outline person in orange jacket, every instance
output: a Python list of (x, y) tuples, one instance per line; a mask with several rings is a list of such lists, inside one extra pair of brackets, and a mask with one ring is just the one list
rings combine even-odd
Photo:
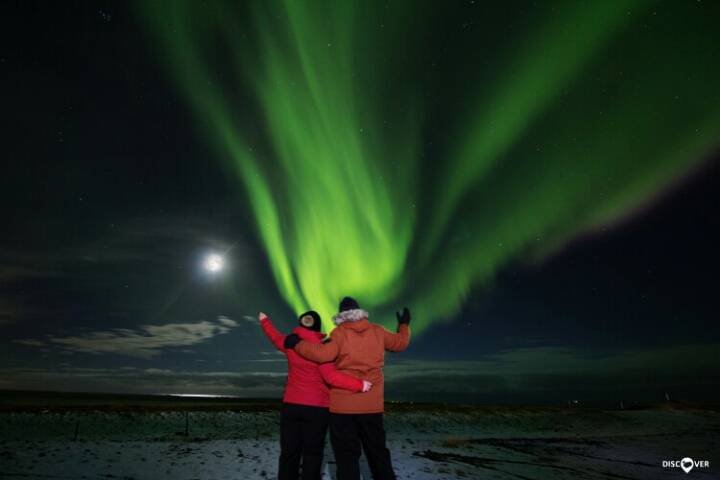
[(359, 307), (358, 301), (346, 296), (340, 303), (339, 312), (333, 319), (337, 327), (331, 334), (328, 341), (321, 343), (308, 342), (296, 335), (290, 335), (285, 339), (284, 346), (289, 349), (293, 349), (301, 356), (315, 362), (322, 363), (333, 361), (340, 372), (368, 379), (374, 384), (370, 393), (359, 394), (336, 388), (330, 389), (330, 436), (336, 460), (338, 480), (360, 480), (359, 461), (361, 450), (365, 452), (374, 480), (395, 480), (389, 451), (386, 446), (386, 437), (384, 429), (384, 384), (382, 371), (385, 351), (400, 352), (408, 347), (410, 336), (409, 324), (411, 318), (408, 308), (397, 314), (398, 326), (397, 333), (391, 333), (381, 326), (369, 322), (367, 312)]
[[(269, 318), (261, 311), (259, 315), (260, 324), (264, 333), (277, 348), (286, 355), (288, 364), (288, 374), (281, 413), (281, 452), (279, 461), (278, 476), (279, 480), (298, 480), (299, 465), (302, 458), (302, 480), (320, 480), (326, 433), (328, 427), (329, 385), (350, 392), (366, 392), (371, 389), (372, 383), (354, 376), (338, 372), (332, 363), (319, 364), (305, 359), (284, 347), (285, 336), (276, 329)], [(320, 332), (321, 318), (316, 311), (307, 311), (298, 318), (299, 325), (293, 330), (294, 334), (311, 344), (319, 344), (326, 335)]]

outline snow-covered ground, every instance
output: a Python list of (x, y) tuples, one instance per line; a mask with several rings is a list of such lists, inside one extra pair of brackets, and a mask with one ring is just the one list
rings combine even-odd
[[(720, 478), (720, 414), (711, 411), (664, 409), (622, 411), (488, 408), (463, 409), (424, 408), (416, 411), (411, 407), (391, 411), (386, 416), (386, 430), (396, 472), (399, 479), (607, 479)], [(275, 478), (277, 471), (279, 414), (273, 411), (241, 412), (191, 412), (187, 414), (188, 431), (185, 435), (186, 412), (152, 412), (0, 413), (0, 478), (181, 479), (254, 479)], [(685, 457), (710, 461), (710, 468), (692, 470), (688, 476), (678, 468), (662, 468), (662, 460), (678, 460)], [(332, 451), (328, 443), (324, 478), (335, 478)], [(369, 470), (364, 466), (364, 478), (370, 479)]]

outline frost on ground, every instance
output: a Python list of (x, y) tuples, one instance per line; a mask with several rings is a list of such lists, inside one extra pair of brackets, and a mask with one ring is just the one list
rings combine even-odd
[[(386, 417), (388, 442), (399, 479), (643, 479), (686, 478), (681, 469), (662, 468), (662, 460), (678, 460), (685, 457), (710, 461), (710, 468), (691, 471), (692, 479), (720, 478), (720, 414), (714, 411), (672, 408), (624, 411), (568, 409), (460, 408), (393, 407)], [(0, 478), (175, 479), (256, 479), (275, 478), (277, 472), (279, 415), (276, 411), (158, 412), (79, 412), (0, 413)], [(328, 443), (324, 479), (335, 478), (332, 451)], [(370, 478), (368, 467), (363, 465), (364, 479)]]

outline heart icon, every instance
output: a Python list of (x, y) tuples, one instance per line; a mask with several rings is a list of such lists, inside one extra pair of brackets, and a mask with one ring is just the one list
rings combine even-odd
[(681, 467), (686, 474), (690, 472), (693, 469), (694, 463), (692, 459), (688, 457), (686, 457), (681, 460)]

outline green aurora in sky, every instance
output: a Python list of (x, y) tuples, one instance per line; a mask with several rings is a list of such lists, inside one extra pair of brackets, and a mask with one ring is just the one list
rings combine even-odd
[(296, 313), (311, 307), (322, 313), (327, 329), (340, 297), (350, 295), (390, 325), (391, 311), (407, 303), (413, 308), (415, 333), (458, 312), (468, 294), (487, 285), (504, 265), (541, 260), (572, 239), (628, 217), (702, 164), (720, 140), (720, 38), (715, 21), (720, 9), (711, 2), (653, 2), (645, 1), (508, 3), (494, 6), (465, 2), (444, 12), (438, 2), (278, 1), (248, 2), (140, 2), (139, 7), (152, 35), (153, 44), (194, 111), (198, 124), (228, 171), (241, 183), (251, 210), (281, 295)]

